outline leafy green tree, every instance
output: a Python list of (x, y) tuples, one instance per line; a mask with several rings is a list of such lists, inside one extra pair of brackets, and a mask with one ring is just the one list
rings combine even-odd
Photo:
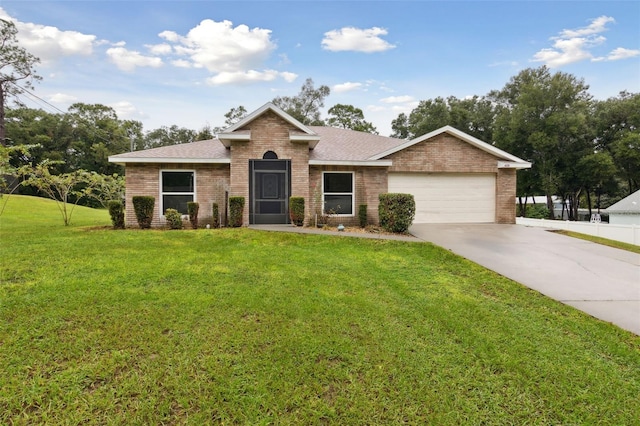
[[(535, 69), (525, 69), (513, 78), (499, 91), (494, 91), (489, 94), (489, 99), (497, 105), (497, 114), (493, 132), (493, 138), (499, 147), (533, 163), (531, 177), (535, 182), (528, 182), (530, 188), (540, 188), (547, 197), (550, 217), (553, 218), (552, 196), (564, 189), (577, 201), (580, 187), (579, 179), (575, 179), (577, 161), (592, 149), (592, 137), (587, 120), (591, 99), (587, 91), (588, 87), (583, 81), (569, 74), (559, 72), (552, 74), (546, 66)], [(520, 185), (517, 189), (519, 195), (536, 195), (520, 193), (524, 188)]]
[(328, 110), (329, 117), (327, 123), (329, 126), (334, 127), (348, 129), (375, 134), (377, 135), (378, 131), (373, 124), (364, 120), (364, 115), (362, 110), (351, 105), (337, 104)]
[(422, 101), (408, 116), (402, 112), (392, 123), (392, 137), (407, 139), (412, 139), (428, 133), (439, 128), (449, 125), (484, 141), (491, 141), (494, 116), (494, 110), (492, 102), (485, 98), (476, 96), (465, 99), (461, 99), (451, 96), (445, 99), (441, 97)]
[(29, 166), (25, 166), (22, 173), (27, 177), (21, 184), (34, 187), (47, 196), (55, 201), (63, 218), (64, 225), (67, 226), (71, 223), (71, 218), (75, 207), (81, 198), (85, 196), (91, 191), (93, 183), (88, 172), (84, 170), (76, 170), (71, 172), (56, 175), (51, 173), (49, 169), (51, 162), (45, 161), (32, 168)]
[(0, 216), (1, 216), (8, 200), (8, 195), (11, 195), (18, 187), (18, 181), (25, 166), (17, 167), (11, 163), (12, 157), (19, 156), (24, 158), (29, 156), (29, 150), (34, 148), (34, 145), (20, 145), (7, 147), (0, 145), (0, 197), (1, 201), (0, 208)]
[(120, 176), (116, 174), (110, 175), (105, 175), (94, 172), (91, 172), (85, 176), (89, 185), (84, 193), (87, 197), (98, 201), (103, 208), (108, 208), (109, 201), (121, 201), (124, 199), (125, 191), (125, 181), (124, 176)]
[[(592, 213), (592, 205), (591, 194), (595, 192), (596, 198), (596, 208), (601, 209), (601, 196), (603, 192), (607, 192), (616, 186), (615, 178), (617, 170), (612, 157), (607, 151), (603, 152), (596, 152), (584, 156), (577, 162), (578, 176), (586, 194), (587, 204), (590, 216)], [(577, 211), (573, 213), (577, 215)]]
[(196, 140), (197, 133), (193, 130), (177, 126), (176, 124), (169, 127), (163, 126), (153, 130), (145, 134), (143, 148), (146, 149), (188, 143)]
[[(0, 145), (5, 145), (6, 134), (5, 123), (5, 109), (8, 99), (20, 94), (24, 92), (24, 90), (33, 88), (33, 82), (42, 79), (35, 73), (35, 66), (40, 60), (18, 45), (16, 36), (17, 30), (14, 23), (7, 20), (0, 19)], [(19, 82), (24, 85), (24, 88), (18, 85)]]
[(606, 151), (610, 153), (619, 172), (621, 181), (626, 182), (626, 194), (631, 194), (640, 188), (640, 93), (631, 93), (624, 91), (617, 96), (596, 103), (593, 112), (593, 117), (596, 139), (596, 149)]
[(274, 98), (272, 102), (277, 106), (302, 123), (306, 125), (324, 125), (324, 121), (321, 118), (321, 114), (320, 109), (324, 107), (324, 100), (330, 93), (330, 87), (323, 85), (315, 90), (312, 78), (307, 78), (298, 95), (291, 97), (286, 96)]

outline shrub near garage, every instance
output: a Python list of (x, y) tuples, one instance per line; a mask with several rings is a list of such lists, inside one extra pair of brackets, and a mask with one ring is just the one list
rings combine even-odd
[(165, 212), (165, 218), (170, 229), (182, 229), (183, 227), (182, 217), (180, 213), (175, 209), (168, 208)]
[(187, 208), (189, 219), (190, 222), (193, 229), (197, 229), (198, 227), (198, 220), (199, 204), (196, 202), (187, 202)]
[(113, 200), (108, 202), (108, 208), (111, 219), (114, 229), (125, 229), (125, 222), (124, 207), (122, 202), (117, 200)]
[(380, 225), (385, 230), (389, 232), (400, 233), (406, 232), (411, 225), (415, 215), (415, 201), (413, 195), (400, 193), (384, 193), (379, 195), (379, 209), (378, 207)]

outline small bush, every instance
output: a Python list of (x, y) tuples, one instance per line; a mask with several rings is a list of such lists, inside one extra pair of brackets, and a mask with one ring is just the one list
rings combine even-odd
[(195, 202), (187, 202), (187, 209), (189, 217), (190, 222), (193, 229), (197, 229), (198, 227), (198, 221), (199, 203)]
[(217, 229), (220, 225), (219, 218), (219, 208), (217, 203), (213, 203), (212, 206), (212, 227)]
[(526, 210), (526, 214), (525, 212), (527, 218), (541, 219), (545, 219), (549, 218), (549, 210), (546, 205), (542, 204), (535, 204), (531, 205), (527, 205)]
[(359, 225), (361, 228), (365, 228), (367, 224), (367, 205), (365, 204), (361, 204), (363, 205), (359, 205), (358, 214)]
[(107, 203), (108, 210), (109, 212), (114, 229), (125, 229), (125, 220), (124, 207), (122, 202), (117, 200), (112, 200)]
[(302, 197), (298, 197), (292, 196), (289, 201), (290, 218), (293, 224), (297, 226), (301, 226), (304, 224), (305, 210), (305, 199)]
[(168, 208), (165, 212), (165, 217), (168, 225), (170, 229), (183, 229), (182, 215), (175, 209)]
[(229, 199), (229, 227), (241, 227), (243, 224), (243, 214), (245, 202), (245, 198), (241, 196), (230, 196)]
[(132, 199), (134, 207), (134, 211), (136, 216), (137, 221), (141, 229), (147, 229), (151, 227), (153, 216), (155, 201), (155, 197), (151, 196), (134, 196)]
[(413, 195), (409, 194), (393, 193), (384, 193), (379, 195), (379, 206), (378, 210), (379, 214), (380, 226), (388, 232), (401, 233), (406, 232), (411, 225), (415, 215), (415, 201)]

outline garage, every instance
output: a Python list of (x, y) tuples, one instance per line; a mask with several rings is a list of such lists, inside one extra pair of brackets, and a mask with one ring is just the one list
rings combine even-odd
[(409, 193), (414, 195), (416, 206), (416, 211), (414, 223), (492, 223), (496, 221), (496, 176), (492, 173), (389, 173), (388, 184), (388, 192)]

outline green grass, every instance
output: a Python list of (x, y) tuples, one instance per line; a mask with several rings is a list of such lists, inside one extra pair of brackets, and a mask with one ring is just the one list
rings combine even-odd
[(571, 231), (561, 230), (555, 230), (551, 232), (553, 232), (572, 237), (577, 238), (612, 247), (640, 254), (640, 246), (609, 239), (575, 232)]
[(49, 200), (13, 196), (0, 220), (1, 255), (0, 312), (0, 424), (399, 424), (638, 424), (640, 409), (640, 338), (547, 298), (430, 244), (266, 232), (244, 229), (164, 231), (110, 230), (107, 212), (79, 208), (74, 215), (74, 225), (66, 228)]

